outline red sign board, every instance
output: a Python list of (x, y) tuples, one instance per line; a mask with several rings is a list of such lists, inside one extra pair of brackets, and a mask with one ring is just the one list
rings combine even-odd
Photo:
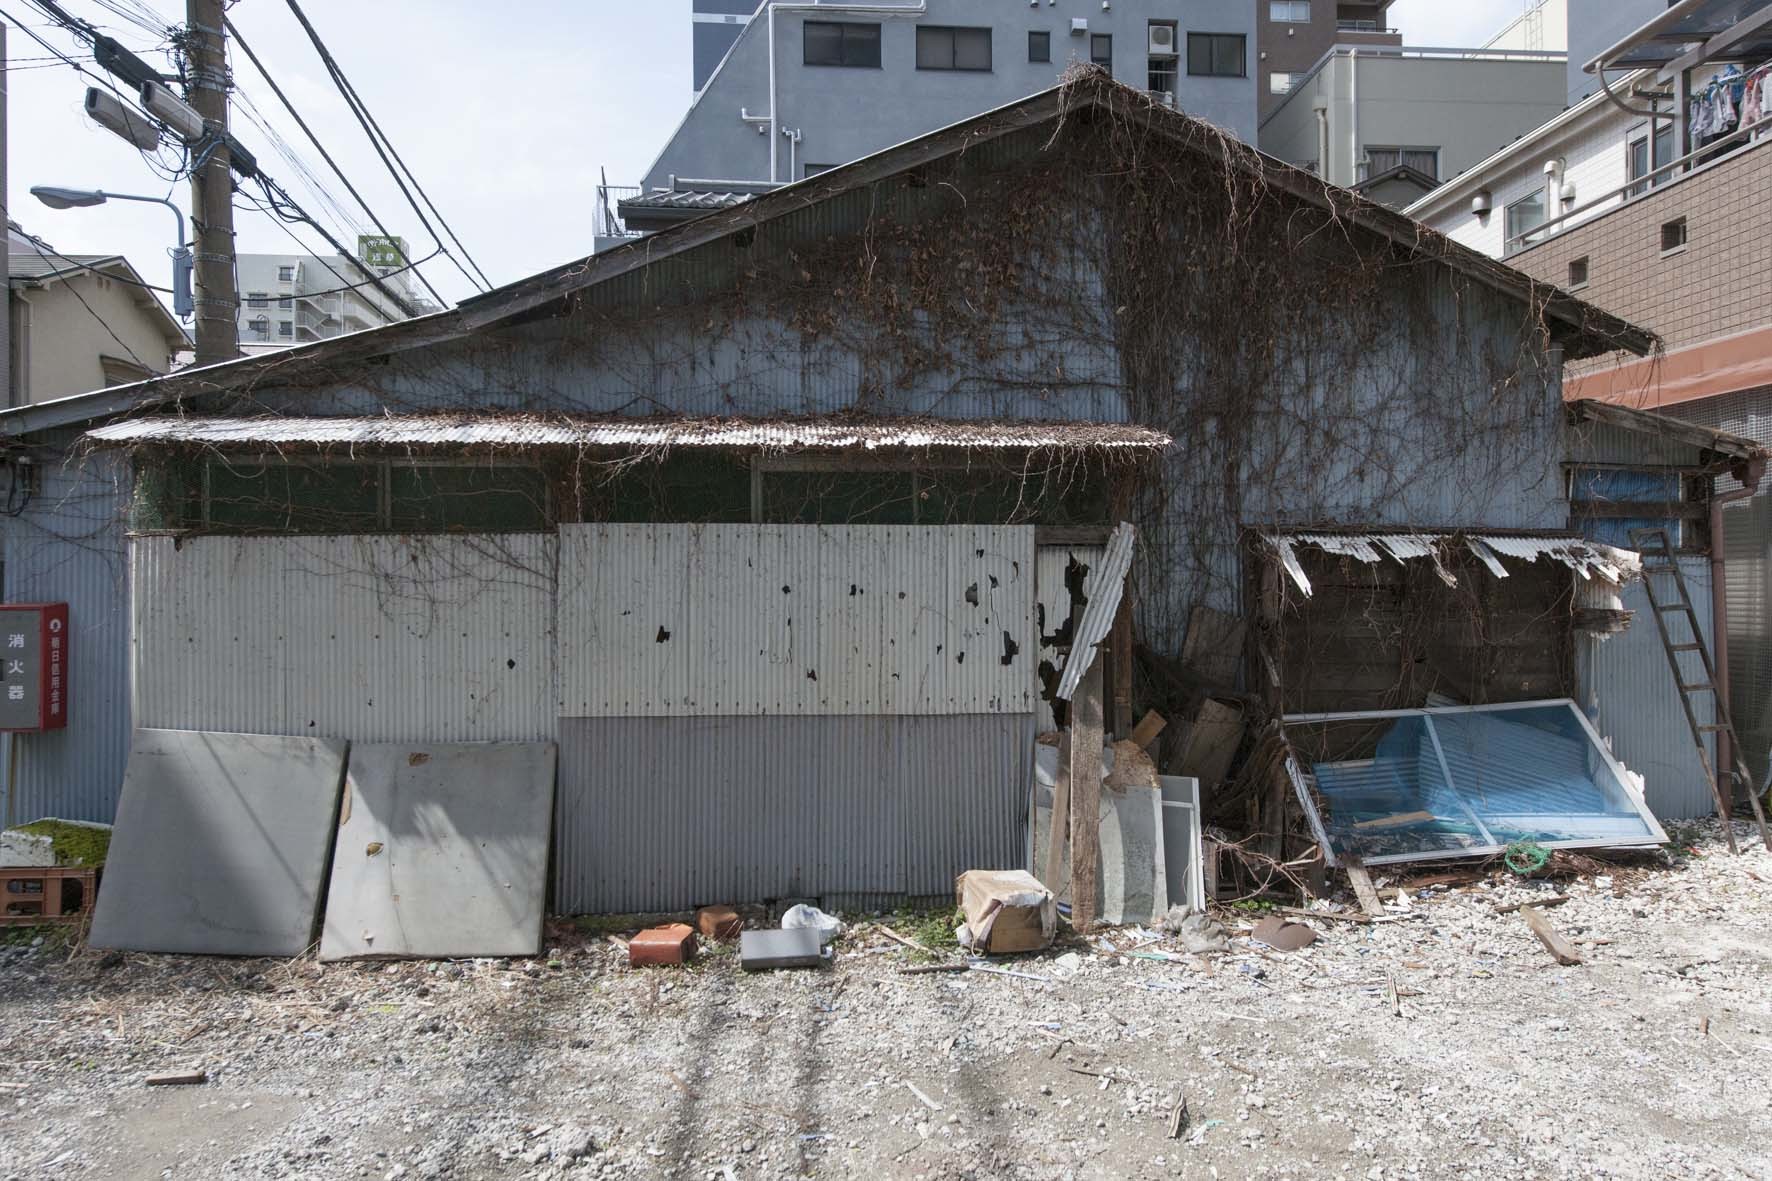
[(39, 603), (31, 604), (0, 604), (0, 732), (31, 732), (65, 728), (68, 716), (69, 650), (68, 606), (64, 603)]

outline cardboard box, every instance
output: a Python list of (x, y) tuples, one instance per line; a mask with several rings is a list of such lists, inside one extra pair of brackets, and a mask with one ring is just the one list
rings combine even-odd
[(1037, 950), (1050, 946), (1055, 936), (1057, 916), (1056, 902), (1051, 892), (1036, 878), (1025, 871), (974, 871), (961, 874), (956, 882), (957, 902), (965, 917), (974, 950), (996, 955)]

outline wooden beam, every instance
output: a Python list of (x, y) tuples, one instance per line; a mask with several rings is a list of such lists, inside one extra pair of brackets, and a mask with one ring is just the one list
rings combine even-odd
[(1559, 964), (1573, 966), (1583, 963), (1583, 958), (1574, 946), (1554, 929), (1537, 906), (1526, 906), (1519, 911), (1528, 926)]
[(1089, 663), (1072, 704), (1070, 757), (1071, 815), (1071, 914), (1073, 927), (1084, 934), (1090, 931), (1098, 914), (1097, 879), (1099, 844), (1100, 797), (1102, 785), (1101, 764), (1103, 749), (1103, 701), (1102, 662), (1098, 656)]
[(1130, 596), (1122, 593), (1109, 641), (1113, 657), (1112, 711), (1107, 720), (1107, 730), (1117, 738), (1128, 734), (1132, 728), (1133, 696), (1133, 628)]
[(1065, 880), (1059, 868), (1063, 863), (1069, 833), (1071, 785), (1070, 764), (1071, 732), (1068, 728), (1061, 734), (1046, 858), (1043, 864), (1044, 874), (1043, 884), (1057, 897), (1065, 893)]
[(1362, 910), (1366, 915), (1376, 917), (1384, 915), (1384, 910), (1369, 874), (1359, 859), (1354, 857), (1342, 857), (1343, 865)]

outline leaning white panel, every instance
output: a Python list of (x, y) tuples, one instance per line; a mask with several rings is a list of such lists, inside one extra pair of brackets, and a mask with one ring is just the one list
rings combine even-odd
[(89, 942), (96, 947), (174, 953), (295, 957), (310, 948), (345, 763), (346, 745), (343, 741), (253, 734), (137, 729), (134, 738)]
[(321, 948), (321, 958), (519, 956), (539, 953), (555, 778), (556, 749), (553, 743), (389, 744), (358, 744), (352, 750), (333, 861)]

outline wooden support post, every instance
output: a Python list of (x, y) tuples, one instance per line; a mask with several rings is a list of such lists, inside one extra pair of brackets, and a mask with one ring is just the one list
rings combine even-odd
[(1133, 727), (1133, 629), (1130, 596), (1123, 592), (1118, 608), (1109, 641), (1112, 657), (1112, 708), (1106, 724), (1107, 731), (1117, 738), (1126, 736)]
[(1064, 863), (1070, 820), (1071, 776), (1069, 762), (1071, 732), (1068, 728), (1061, 734), (1057, 770), (1055, 777), (1053, 807), (1051, 812), (1047, 854), (1042, 868), (1044, 872), (1043, 882), (1056, 898), (1065, 892), (1065, 879), (1060, 868)]
[(1071, 817), (1071, 891), (1072, 925), (1080, 932), (1090, 932), (1098, 912), (1097, 884), (1103, 741), (1103, 672), (1100, 658), (1092, 659), (1072, 700), (1070, 757)]

